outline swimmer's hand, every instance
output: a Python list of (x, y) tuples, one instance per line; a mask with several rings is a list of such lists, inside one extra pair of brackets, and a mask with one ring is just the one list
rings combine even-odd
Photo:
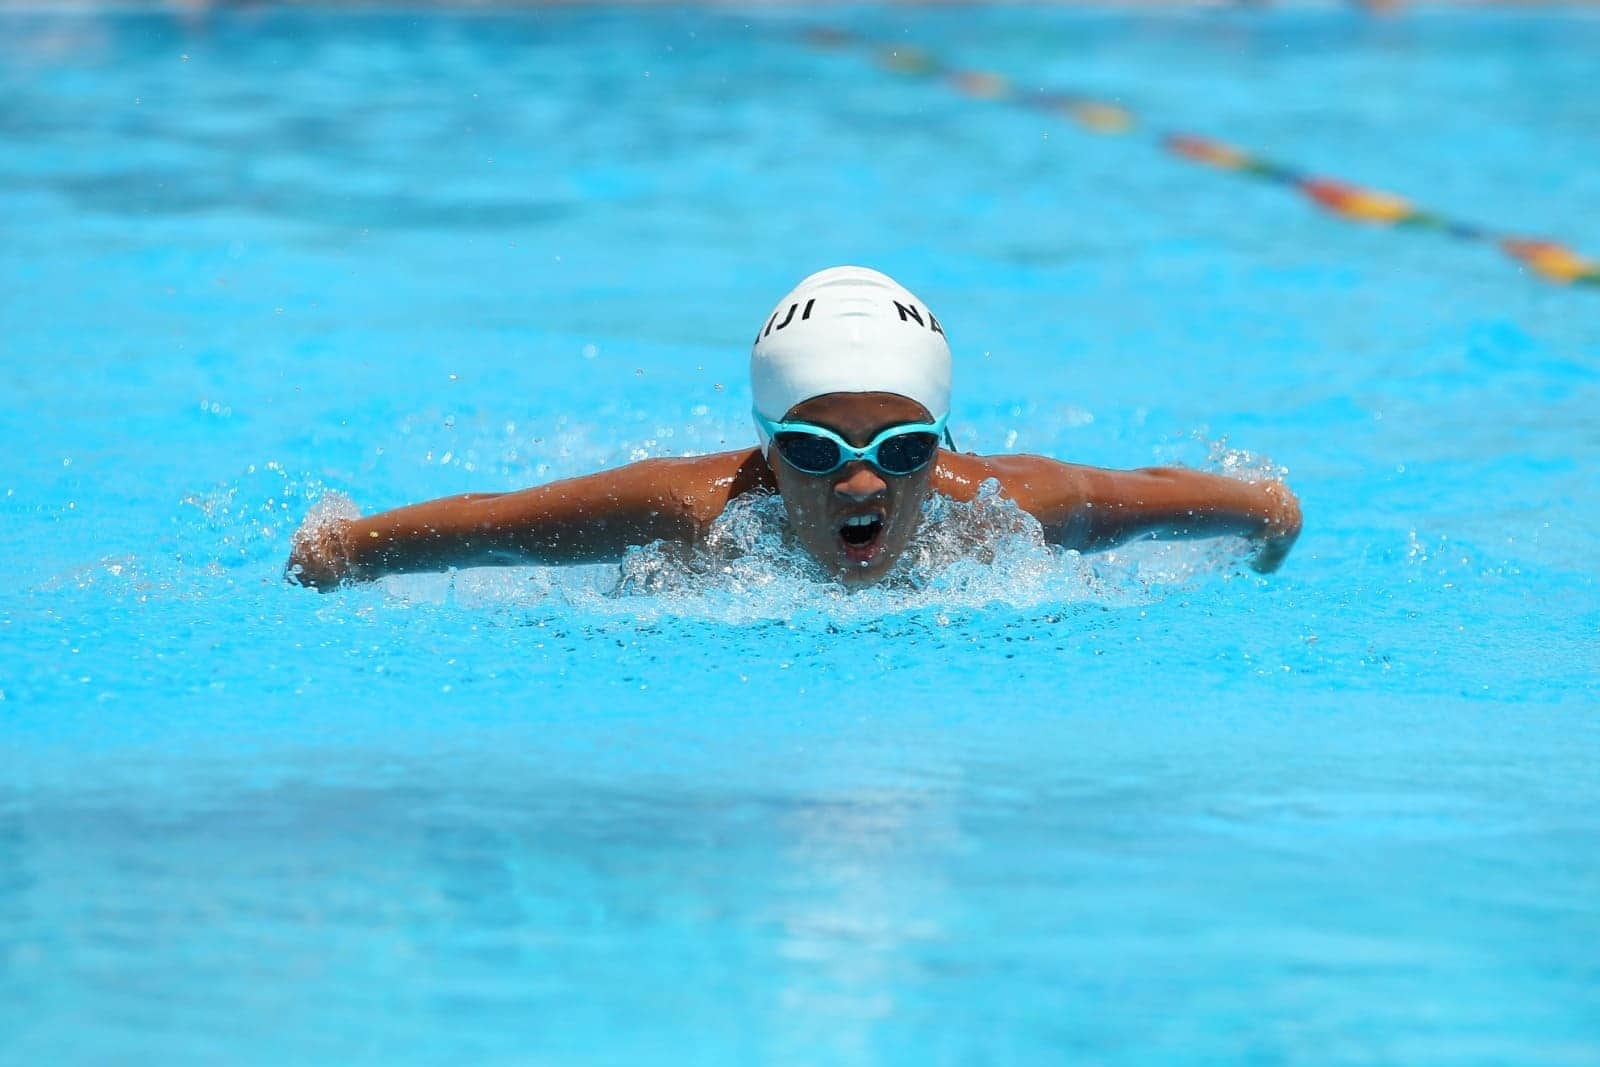
[(322, 522), (308, 522), (295, 532), (292, 542), (291, 553), (284, 572), (287, 581), (324, 592), (329, 591), (348, 581), (360, 580), (351, 549), (354, 520), (347, 518), (335, 518)]
[(1264, 526), (1252, 538), (1260, 543), (1248, 563), (1257, 573), (1268, 574), (1278, 570), (1299, 536), (1302, 518), (1299, 503), (1293, 492), (1280, 481), (1256, 483), (1264, 500)]

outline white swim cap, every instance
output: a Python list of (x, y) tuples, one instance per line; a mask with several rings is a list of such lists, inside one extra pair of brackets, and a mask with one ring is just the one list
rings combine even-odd
[[(793, 406), (810, 398), (836, 392), (884, 392), (903, 395), (922, 404), (936, 420), (948, 414), (952, 359), (942, 326), (922, 302), (888, 276), (865, 267), (838, 266), (809, 275), (778, 303), (758, 334), (751, 353), (750, 368), (754, 410), (772, 421), (780, 421)], [(768, 445), (767, 434), (757, 423), (764, 452)]]

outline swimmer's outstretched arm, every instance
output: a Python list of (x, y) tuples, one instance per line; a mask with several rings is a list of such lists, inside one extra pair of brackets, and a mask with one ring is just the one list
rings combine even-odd
[(1042, 456), (950, 456), (949, 466), (963, 483), (975, 477), (974, 488), (985, 476), (999, 479), (1005, 495), (1039, 519), (1050, 542), (1081, 550), (1103, 549), (1143, 537), (1188, 538), (1223, 535), (1244, 535), (1258, 544), (1249, 564), (1262, 574), (1277, 570), (1292, 547), (1301, 529), (1301, 511), (1295, 494), (1279, 481), (1250, 482), (1183, 468), (1166, 467), (1119, 471), (1061, 463)]
[(771, 477), (750, 451), (682, 459), (645, 460), (624, 467), (509, 493), (471, 494), (439, 499), (356, 519), (303, 528), (295, 536), (285, 574), (289, 580), (324, 590), (349, 582), (372, 580), (385, 575), (493, 565), (592, 563), (620, 559), (628, 548), (657, 541), (690, 542), (700, 538), (731, 497)]

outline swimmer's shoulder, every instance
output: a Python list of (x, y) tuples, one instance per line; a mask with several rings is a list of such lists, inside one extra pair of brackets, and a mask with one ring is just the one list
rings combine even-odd
[(733, 499), (751, 492), (776, 492), (776, 485), (769, 466), (760, 449), (748, 448), (697, 456), (645, 460), (636, 466), (658, 486), (661, 495), (669, 498), (701, 524), (707, 525), (716, 519)]
[(998, 482), (1003, 495), (1015, 499), (1024, 506), (1043, 491), (1056, 495), (1072, 491), (1078, 484), (1077, 472), (1087, 469), (1042, 456), (1024, 454), (986, 455), (940, 450), (933, 482), (934, 490), (957, 500), (966, 501), (975, 497), (983, 483), (992, 479)]

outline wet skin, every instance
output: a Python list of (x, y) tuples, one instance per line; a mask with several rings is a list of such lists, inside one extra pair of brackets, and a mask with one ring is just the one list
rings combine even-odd
[[(618, 560), (629, 548), (659, 541), (687, 545), (700, 543), (731, 500), (750, 492), (781, 492), (796, 539), (826, 570), (850, 585), (881, 579), (903, 552), (918, 525), (922, 504), (933, 491), (959, 501), (972, 500), (986, 480), (995, 479), (1003, 495), (1037, 519), (1048, 542), (1083, 551), (1107, 548), (1133, 539), (1242, 535), (1255, 541), (1251, 566), (1264, 573), (1276, 570), (1296, 540), (1302, 524), (1298, 500), (1280, 481), (1251, 483), (1181, 467), (1112, 471), (1026, 455), (981, 456), (940, 450), (924, 469), (902, 477), (886, 476), (864, 461), (851, 462), (829, 475), (810, 475), (790, 467), (774, 448), (771, 460), (756, 448), (703, 456), (648, 461), (509, 493), (469, 494), (421, 503), (366, 517), (304, 527), (296, 533), (286, 571), (290, 580), (323, 590), (384, 575), (475, 566), (586, 563)], [(796, 404), (784, 417), (825, 426), (860, 448), (888, 426), (930, 421), (922, 405), (893, 393), (835, 393)], [(846, 518), (871, 514), (882, 520), (867, 542), (842, 535)]]
[[(888, 476), (866, 461), (852, 461), (829, 475), (811, 475), (790, 465), (775, 446), (767, 457), (784, 502), (794, 536), (823, 568), (850, 585), (878, 580), (902, 554), (918, 526), (922, 505), (931, 491), (938, 458), (916, 472), (901, 476)], [(783, 421), (802, 421), (831, 429), (856, 447), (865, 447), (877, 434), (894, 425), (932, 422), (932, 416), (922, 405), (903, 396), (885, 393), (830, 394), (804, 401), (789, 411)], [(882, 522), (865, 544), (851, 544), (844, 535), (845, 520), (854, 516), (875, 516)]]

